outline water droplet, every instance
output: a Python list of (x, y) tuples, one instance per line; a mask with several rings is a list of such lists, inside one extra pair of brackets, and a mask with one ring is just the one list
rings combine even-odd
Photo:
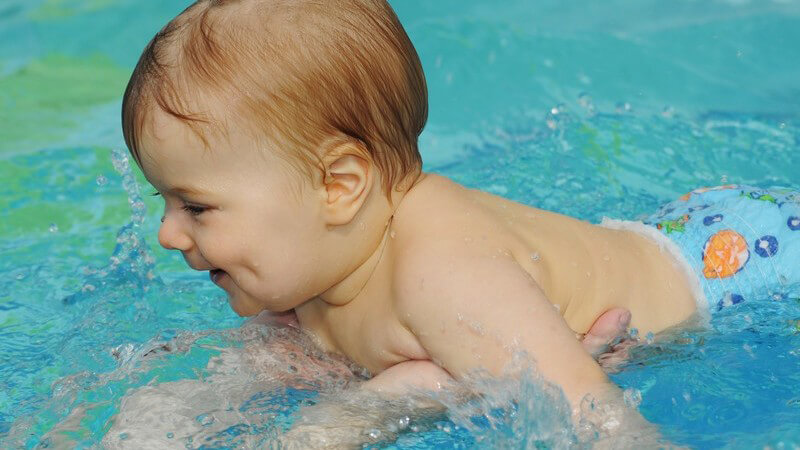
[(611, 256), (605, 255), (603, 257), (604, 262), (605, 261), (610, 261), (611, 258), (609, 257)]
[(469, 324), (469, 329), (476, 334), (480, 336), (484, 336), (485, 335), (485, 331), (483, 327), (479, 322), (474, 321), (470, 323)]
[(174, 433), (172, 432), (168, 432), (166, 435), (167, 438), (170, 439), (174, 438)]
[(595, 112), (595, 107), (593, 103), (592, 99), (587, 93), (583, 92), (578, 95), (578, 102), (581, 107), (590, 114), (593, 115)]
[(589, 271), (586, 272), (586, 277), (589, 278), (591, 277), (591, 272)]
[(635, 340), (639, 338), (638, 337), (639, 333), (637, 328), (631, 328), (629, 332), (630, 337)]
[(617, 113), (630, 112), (632, 111), (632, 107), (630, 103), (626, 102), (618, 102), (615, 107), (615, 109)]
[(119, 435), (119, 439), (122, 440), (127, 440), (129, 438), (129, 434), (127, 433), (120, 433)]
[(626, 405), (630, 407), (634, 408), (638, 407), (641, 403), (642, 399), (642, 393), (637, 389), (633, 388), (629, 388), (624, 390), (623, 394), (623, 398)]
[(398, 420), (398, 425), (401, 430), (404, 429), (409, 426), (410, 422), (410, 418), (409, 416), (405, 416)]
[(51, 233), (55, 233), (59, 231), (57, 224), (53, 223), (51, 223), (49, 227), (49, 232)]
[(390, 233), (390, 238), (394, 239), (396, 236), (396, 232), (395, 230), (391, 230)]
[(689, 392), (684, 392), (682, 395), (682, 396), (686, 402), (690, 402), (691, 400), (691, 394), (690, 396)]
[(376, 429), (372, 429), (367, 431), (367, 434), (371, 440), (378, 440), (381, 436), (381, 431)]
[(213, 416), (209, 414), (205, 413), (197, 416), (195, 419), (198, 422), (203, 426), (206, 427), (212, 424), (215, 420)]
[(464, 239), (465, 243), (469, 243), (472, 242), (472, 238), (470, 237), (465, 237)]
[(537, 252), (535, 252), (530, 255), (532, 261), (539, 261), (541, 258), (540, 254)]
[(648, 332), (645, 337), (645, 340), (648, 345), (654, 344), (653, 343), (655, 338), (653, 333), (652, 332)]
[(105, 176), (101, 174), (102, 175), (98, 175), (96, 179), (96, 183), (98, 186), (102, 186), (106, 185), (108, 181), (106, 177)]
[(15, 277), (16, 280), (23, 280), (25, 277), (25, 275), (21, 273), (19, 275), (18, 273)]

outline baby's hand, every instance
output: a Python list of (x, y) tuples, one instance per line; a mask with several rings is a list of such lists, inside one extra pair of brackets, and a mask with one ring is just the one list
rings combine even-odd
[(605, 312), (596, 320), (587, 333), (583, 336), (582, 340), (583, 348), (596, 359), (600, 359), (601, 355), (611, 350), (610, 346), (620, 339), (627, 336), (627, 331), (631, 318), (630, 312), (624, 308), (614, 308)]

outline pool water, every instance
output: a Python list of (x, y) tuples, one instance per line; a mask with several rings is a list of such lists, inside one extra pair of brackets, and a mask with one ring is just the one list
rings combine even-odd
[[(162, 206), (136, 168), (129, 167), (119, 126), (120, 97), (141, 49), (164, 22), (189, 4), (182, 1), (82, 0), (3, 0), (0, 4), (0, 300), (0, 447), (135, 445), (148, 437), (164, 445), (211, 448), (269, 446), (301, 406), (326, 398), (348, 404), (340, 389), (361, 376), (357, 368), (315, 352), (301, 335), (283, 328), (247, 325), (230, 310), (223, 294), (204, 275), (189, 270), (179, 255), (159, 248), (155, 238)], [(636, 220), (695, 187), (728, 183), (800, 188), (800, 1), (709, 0), (509, 1), (505, 2), (397, 0), (392, 2), (419, 51), (429, 82), (431, 115), (421, 143), (426, 170), (528, 204), (597, 222), (604, 216)], [(715, 313), (710, 327), (685, 326), (642, 341), (611, 377), (669, 441), (696, 448), (791, 448), (800, 446), (800, 299), (773, 300), (766, 295)], [(395, 448), (573, 446), (578, 438), (563, 431), (567, 420), (560, 394), (534, 376), (522, 381), (473, 379), (486, 396), (467, 405), (454, 402), (446, 417), (400, 422), (398, 439), (388, 443), (375, 433), (376, 446)], [(140, 420), (140, 428), (121, 428), (124, 418)], [(181, 421), (168, 408), (190, 410)], [(272, 345), (282, 345), (292, 351), (271, 353)]]

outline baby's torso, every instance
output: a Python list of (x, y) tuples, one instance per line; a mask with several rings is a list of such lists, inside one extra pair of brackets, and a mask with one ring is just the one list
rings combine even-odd
[(689, 278), (669, 253), (661, 250), (656, 242), (635, 232), (610, 229), (548, 211), (537, 209), (480, 191), (470, 190), (467, 195), (473, 196), (492, 217), (507, 226), (496, 238), (506, 241), (516, 259), (531, 275), (559, 310), (569, 326), (578, 333), (585, 333), (602, 313), (614, 307), (625, 307), (632, 312), (631, 326), (643, 333), (657, 332), (686, 320), (697, 309)]
[[(576, 333), (585, 333), (602, 313), (613, 307), (626, 307), (633, 313), (631, 326), (643, 333), (660, 331), (685, 320), (696, 310), (696, 304), (687, 275), (667, 252), (662, 251), (654, 241), (634, 232), (609, 229), (559, 214), (534, 208), (477, 190), (467, 189), (442, 177), (429, 174), (427, 182), (419, 187), (428, 191), (406, 199), (416, 201), (406, 212), (418, 216), (398, 220), (398, 226), (420, 224), (431, 231), (409, 230), (408, 234), (424, 239), (436, 239), (447, 230), (448, 237), (462, 240), (465, 246), (496, 248), (498, 257), (508, 253), (534, 279)], [(430, 217), (430, 211), (436, 211), (435, 216)], [(435, 219), (438, 225), (430, 226)]]
[[(448, 239), (488, 257), (513, 258), (541, 288), (575, 333), (585, 333), (602, 313), (611, 308), (621, 306), (632, 312), (632, 326), (643, 332), (656, 332), (685, 320), (694, 312), (696, 304), (692, 296), (687, 277), (666, 253), (662, 253), (654, 242), (633, 232), (608, 229), (550, 212), (533, 208), (476, 190), (467, 189), (442, 177), (428, 174), (426, 179), (407, 195), (391, 226), (391, 238), (381, 264), (357, 300), (346, 306), (332, 309), (321, 305), (317, 316), (320, 323), (334, 324), (314, 326), (323, 349), (340, 351), (374, 373), (408, 359), (427, 359), (427, 355), (412, 333), (405, 328), (393, 310), (392, 258), (396, 247)], [(514, 327), (513, 322), (501, 326)]]

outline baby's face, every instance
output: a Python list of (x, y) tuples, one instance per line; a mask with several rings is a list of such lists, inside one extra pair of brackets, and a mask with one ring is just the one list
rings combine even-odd
[(318, 285), (313, 268), (319, 264), (319, 249), (326, 229), (321, 217), (321, 194), (308, 186), (297, 191), (301, 175), (288, 169), (285, 162), (258, 147), (259, 143), (251, 139), (245, 130), (229, 129), (230, 140), (209, 138), (210, 150), (204, 150), (201, 140), (184, 125), (159, 110), (152, 114), (154, 121), (142, 133), (142, 168), (148, 180), (165, 199), (164, 219), (157, 238), (164, 248), (180, 250), (189, 266), (196, 270), (209, 271), (212, 281), (226, 291), (232, 308), (241, 315), (253, 315), (263, 310), (282, 311), (293, 308), (320, 293), (324, 286)]

